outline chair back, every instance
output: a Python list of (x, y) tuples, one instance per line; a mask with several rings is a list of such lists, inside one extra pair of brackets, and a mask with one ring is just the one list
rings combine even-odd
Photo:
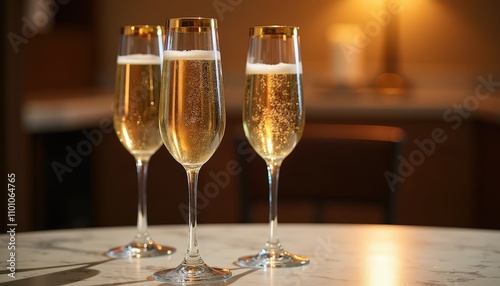
[[(394, 173), (397, 166), (397, 159), (403, 148), (405, 133), (401, 128), (389, 126), (341, 124), (307, 124), (300, 142), (289, 156), (283, 161), (278, 184), (278, 219), (282, 222), (340, 222), (363, 223), (396, 223), (396, 204), (397, 186), (390, 185), (384, 175), (387, 171)], [(246, 222), (265, 222), (268, 218), (268, 200), (269, 196), (266, 163), (257, 155), (254, 160), (240, 160), (243, 170), (241, 175), (242, 201), (242, 220)]]

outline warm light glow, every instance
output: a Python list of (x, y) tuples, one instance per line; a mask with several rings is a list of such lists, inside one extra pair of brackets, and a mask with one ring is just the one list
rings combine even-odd
[(397, 233), (388, 229), (370, 229), (367, 235), (369, 237), (368, 242), (366, 252), (367, 254), (365, 267), (365, 285), (374, 286), (393, 286), (400, 285), (400, 267), (401, 259), (398, 244), (398, 237)]
[(424, 2), (431, 2), (433, 1), (420, 0), (416, 1), (412, 0), (359, 0), (355, 1), (357, 5), (366, 9), (384, 9), (388, 7), (386, 6), (393, 5), (397, 5), (402, 7), (401, 10), (402, 10), (407, 7), (411, 7), (408, 9), (421, 9), (422, 3), (423, 5), (427, 4)]
[(327, 31), (327, 35), (330, 47), (330, 62), (333, 80), (337, 86), (356, 86), (359, 82), (363, 75), (362, 63), (364, 55), (363, 49), (356, 47), (356, 40), (361, 32), (360, 26), (350, 23), (331, 24)]
[(368, 285), (373, 286), (388, 286), (397, 285), (397, 267), (398, 259), (395, 253), (394, 246), (388, 243), (378, 242), (371, 245), (370, 254), (367, 260), (367, 277)]
[(358, 1), (354, 1), (358, 6), (367, 9), (378, 9), (384, 6), (385, 5), (387, 0), (356, 0)]

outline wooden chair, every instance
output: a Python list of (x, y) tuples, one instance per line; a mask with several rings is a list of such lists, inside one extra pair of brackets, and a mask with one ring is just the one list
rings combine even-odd
[[(339, 222), (362, 223), (396, 223), (396, 204), (397, 186), (390, 186), (384, 176), (385, 171), (396, 173), (397, 158), (400, 154), (404, 143), (405, 134), (403, 130), (397, 127), (368, 125), (318, 124), (307, 124), (301, 140), (292, 153), (283, 161), (279, 178), (278, 207), (280, 222)], [(267, 172), (263, 159), (256, 155), (251, 161), (247, 155), (239, 160), (243, 170), (241, 174), (242, 204), (242, 222), (268, 222), (268, 197)]]

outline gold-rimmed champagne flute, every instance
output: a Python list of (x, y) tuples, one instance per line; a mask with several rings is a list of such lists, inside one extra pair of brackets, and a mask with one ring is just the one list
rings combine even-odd
[(170, 254), (174, 252), (174, 248), (157, 244), (151, 238), (148, 232), (147, 213), (147, 172), (149, 159), (160, 147), (162, 143), (159, 131), (158, 120), (158, 111), (160, 87), (163, 44), (163, 27), (154, 25), (136, 25), (134, 26), (125, 26), (121, 28), (117, 65), (113, 120), (115, 131), (121, 143), (135, 157), (138, 180), (138, 200), (137, 231), (135, 237), (127, 244), (110, 249), (107, 253), (108, 256), (116, 258), (131, 258), (150, 257)]
[(276, 267), (292, 267), (305, 265), (309, 263), (308, 258), (292, 254), (284, 250), (280, 242), (277, 231), (278, 219), (277, 199), (279, 170), (282, 162), (292, 151), (300, 139), (305, 125), (305, 116), (302, 91), (302, 66), (300, 57), (298, 27), (290, 26), (257, 26), (250, 29), (250, 42), (247, 56), (245, 98), (243, 110), (243, 125), (246, 137), (253, 148), (265, 161), (267, 165), (269, 188), (269, 235), (264, 247), (258, 254), (249, 256), (240, 257), (237, 262), (240, 266), (261, 268)]
[(177, 18), (167, 20), (160, 106), (160, 126), (161, 136), (166, 147), (171, 154), (186, 170), (188, 182), (189, 200), (188, 231), (188, 245), (186, 254), (180, 265), (172, 269), (166, 269), (153, 273), (155, 280), (186, 283), (224, 280), (231, 277), (231, 271), (227, 269), (213, 268), (207, 265), (200, 256), (197, 237), (197, 186), (199, 170), (209, 159), (217, 149), (223, 137), (226, 122), (224, 98), (223, 94), (221, 60), (218, 42), (217, 23), (215, 19), (207, 18)]

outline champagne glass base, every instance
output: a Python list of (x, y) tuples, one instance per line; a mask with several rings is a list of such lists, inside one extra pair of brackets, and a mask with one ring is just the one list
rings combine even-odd
[(153, 278), (158, 281), (166, 282), (183, 283), (201, 283), (218, 281), (222, 281), (230, 278), (232, 275), (231, 271), (227, 269), (210, 267), (206, 264), (198, 265), (186, 265), (184, 263), (175, 268), (169, 269), (165, 269), (158, 271), (153, 274)]
[(239, 258), (237, 262), (238, 265), (243, 267), (262, 268), (286, 268), (303, 266), (309, 264), (309, 258), (292, 254), (282, 250), (278, 251), (269, 251), (263, 250), (256, 255), (250, 256), (244, 256)]
[(107, 257), (118, 258), (132, 258), (153, 257), (167, 255), (169, 255), (175, 252), (175, 248), (159, 245), (151, 240), (144, 243), (134, 242), (130, 242), (129, 244), (111, 249), (107, 253)]

